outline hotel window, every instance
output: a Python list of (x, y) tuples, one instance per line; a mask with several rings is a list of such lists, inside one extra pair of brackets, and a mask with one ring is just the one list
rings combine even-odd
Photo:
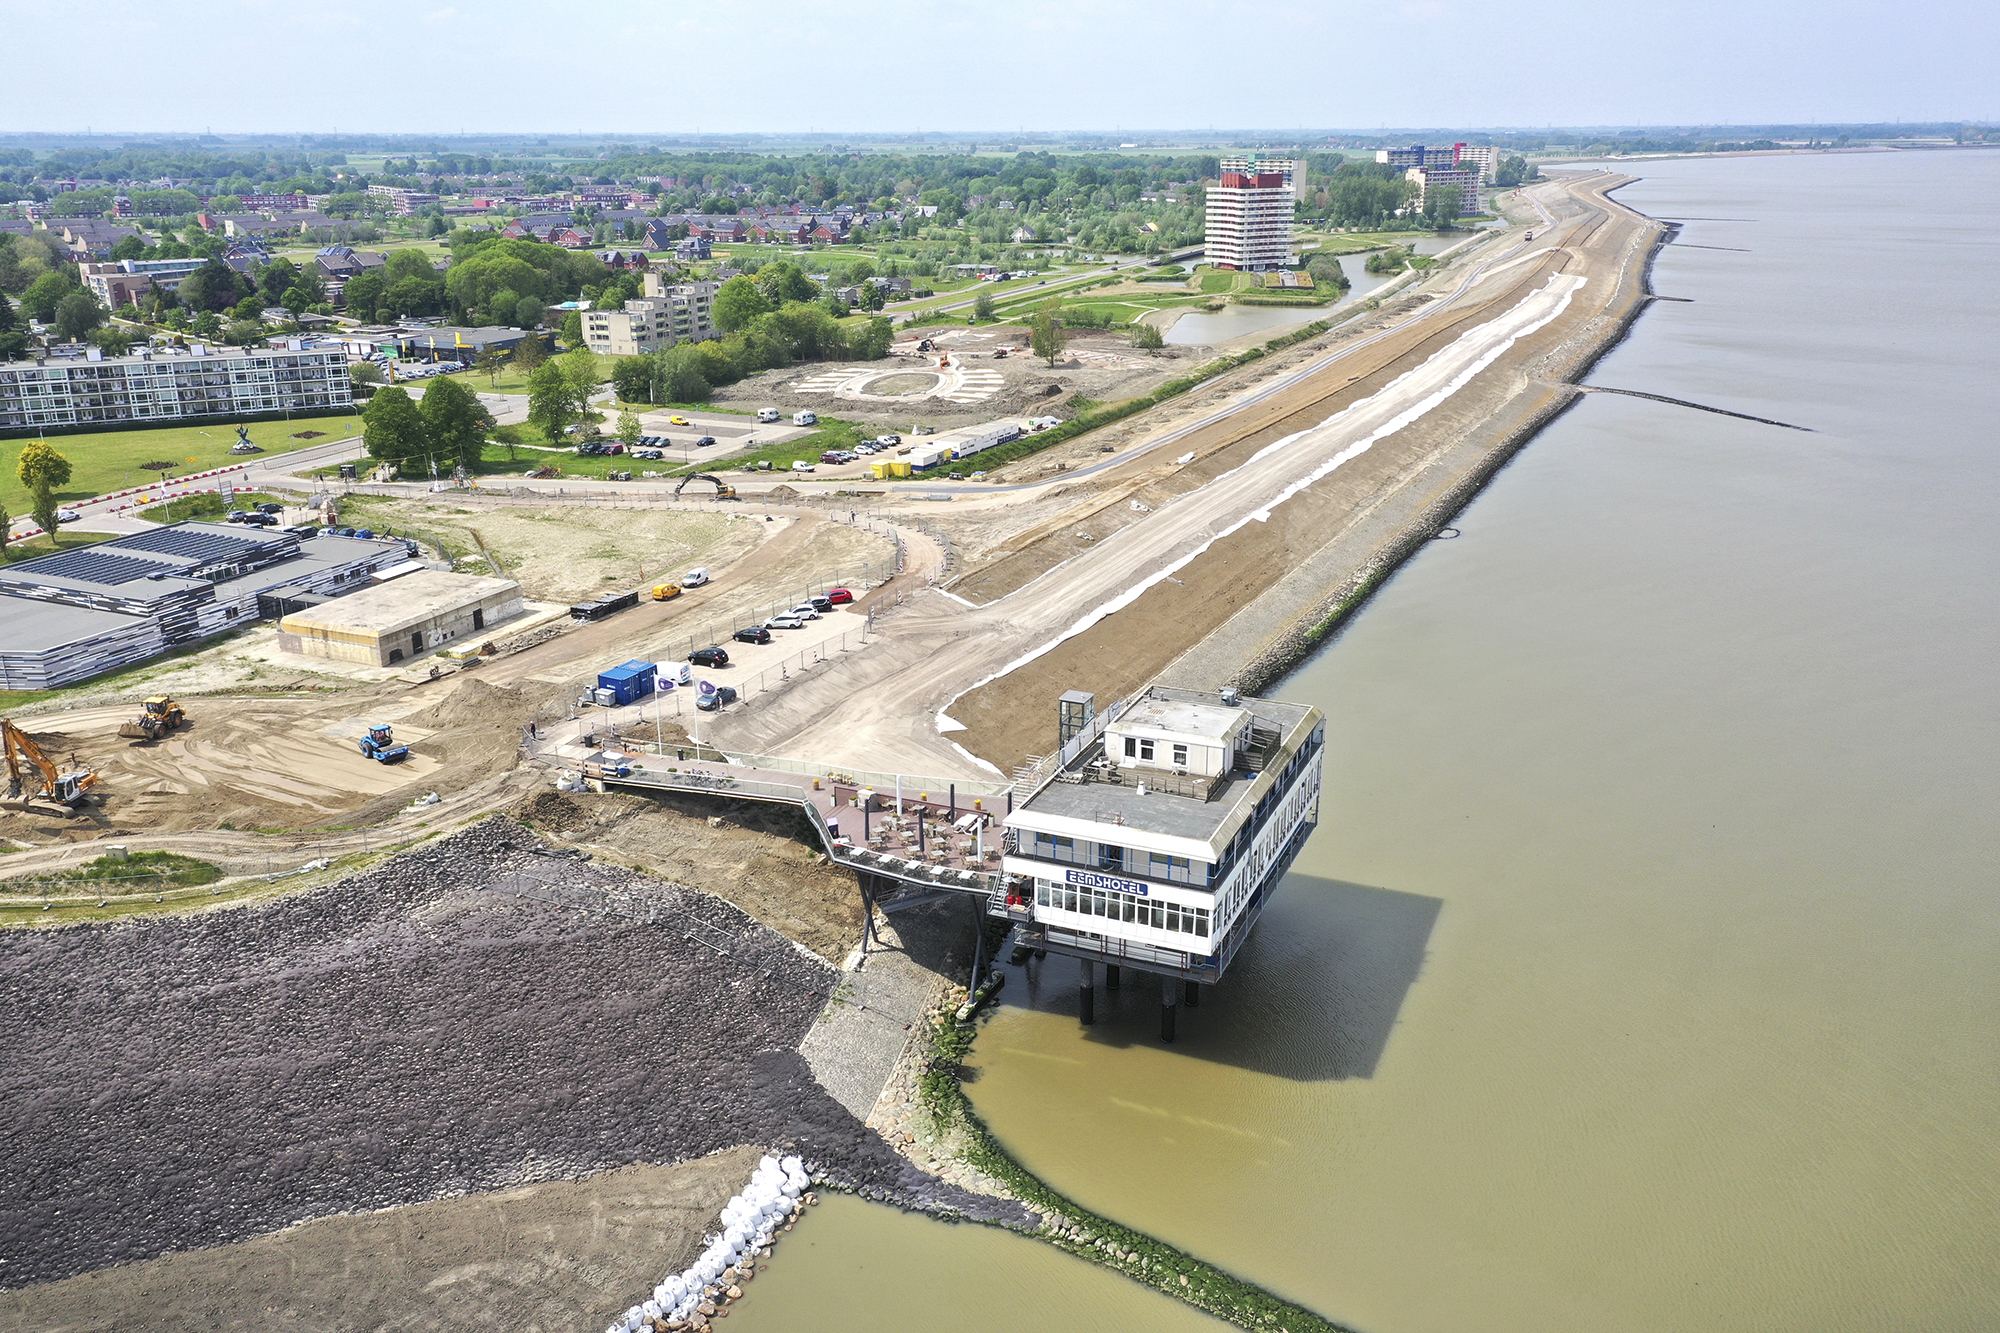
[(1155, 756), (1154, 742), (1150, 739), (1140, 739), (1138, 743), (1139, 753), (1138, 757), (1147, 761), (1153, 760)]
[(1185, 768), (1188, 761), (1188, 747), (1184, 744), (1175, 743), (1172, 747), (1172, 763), (1177, 768)]
[(1099, 869), (1121, 871), (1125, 868), (1124, 848), (1115, 845), (1100, 844), (1098, 848), (1097, 865)]

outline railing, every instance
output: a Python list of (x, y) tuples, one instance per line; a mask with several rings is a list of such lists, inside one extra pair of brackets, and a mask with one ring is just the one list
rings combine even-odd
[(1216, 969), (1217, 963), (1213, 956), (1164, 948), (1135, 941), (1079, 933), (1052, 926), (1042, 926), (1039, 933), (1045, 942), (1061, 947), (1087, 951), (1101, 958), (1163, 966), (1188, 971)]

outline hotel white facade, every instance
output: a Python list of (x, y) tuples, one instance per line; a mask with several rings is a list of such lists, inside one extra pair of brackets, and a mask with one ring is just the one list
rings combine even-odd
[(1003, 873), (1013, 878), (1006, 913), (1022, 925), (1021, 942), (1083, 959), (1086, 996), (1094, 983), (1091, 964), (1124, 965), (1194, 984), (1220, 978), (1318, 819), (1324, 734), (1323, 714), (1308, 706), (1155, 687), (1098, 718), (1087, 695), (1064, 695), (1064, 744), (1051, 777), (1007, 815)]
[(1242, 157), (1222, 160), (1220, 181), (1206, 190), (1205, 261), (1218, 268), (1259, 271), (1295, 266), (1298, 258), (1292, 242), (1295, 197), (1294, 176), (1296, 163), (1290, 160), (1255, 161)]

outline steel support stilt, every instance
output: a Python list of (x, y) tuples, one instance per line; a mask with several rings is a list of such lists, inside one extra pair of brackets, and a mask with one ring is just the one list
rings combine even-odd
[(1095, 964), (1085, 960), (1081, 965), (1081, 974), (1079, 990), (1079, 1010), (1081, 1023), (1086, 1026), (1094, 1024), (1094, 984)]
[(1118, 992), (1120, 985), (1120, 970), (1117, 964), (1107, 964), (1105, 971), (1105, 987), (1108, 992)]
[(1170, 1044), (1175, 1040), (1177, 990), (1173, 977), (1163, 975), (1161, 981), (1160, 1033), (1163, 1042)]
[(1191, 978), (1184, 981), (1184, 1000), (1186, 1007), (1191, 1009), (1199, 1007), (1200, 997), (1200, 984)]

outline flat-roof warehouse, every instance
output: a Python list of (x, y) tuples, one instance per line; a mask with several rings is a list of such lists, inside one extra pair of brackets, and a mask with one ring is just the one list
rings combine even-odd
[(521, 587), (507, 579), (423, 570), (285, 615), (279, 626), (279, 646), (287, 651), (378, 666), (393, 665), (431, 652), (458, 638), (478, 634), (523, 613)]
[(0, 688), (26, 690), (55, 688), (138, 662), (261, 619), (265, 595), (280, 588), (303, 594), (328, 594), (362, 586), (374, 571), (407, 560), (411, 548), (399, 539), (366, 539), (269, 531), (191, 521), (153, 528), (83, 547), (62, 550), (0, 569)]

